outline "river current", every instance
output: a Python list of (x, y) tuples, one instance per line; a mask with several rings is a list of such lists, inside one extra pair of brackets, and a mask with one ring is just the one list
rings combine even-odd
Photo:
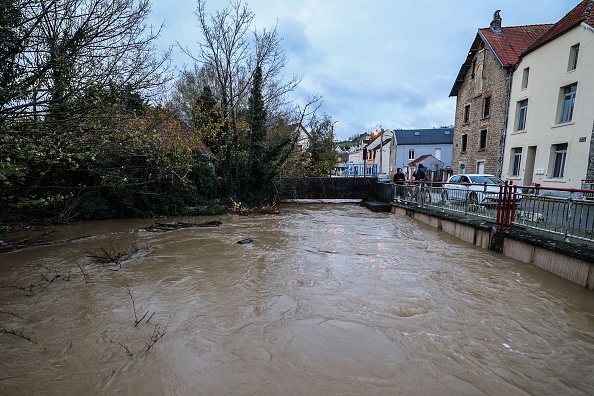
[[(56, 240), (86, 235), (91, 237), (63, 244), (26, 249), (0, 255), (0, 395), (420, 395), (594, 395), (594, 292), (531, 266), (476, 247), (403, 216), (371, 212), (357, 205), (281, 205), (281, 214), (257, 216), (228, 215), (213, 217), (162, 219), (157, 221), (222, 222), (219, 227), (187, 228), (165, 232), (145, 231), (156, 220), (142, 219), (89, 222), (55, 228)], [(103, 264), (88, 256), (131, 250), (135, 252), (128, 261)], [(248, 237), (254, 242), (237, 244)]]

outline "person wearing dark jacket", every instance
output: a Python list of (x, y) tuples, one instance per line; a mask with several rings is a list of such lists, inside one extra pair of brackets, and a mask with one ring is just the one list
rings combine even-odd
[(424, 181), (426, 176), (426, 168), (422, 165), (424, 164), (419, 164), (417, 171), (415, 173), (415, 180), (422, 181)]
[(403, 186), (405, 182), (405, 176), (403, 172), (402, 173), (402, 168), (397, 168), (397, 172), (394, 175), (394, 182), (396, 186), (395, 185), (396, 192), (395, 190), (396, 199), (399, 203), (404, 194), (404, 188)]

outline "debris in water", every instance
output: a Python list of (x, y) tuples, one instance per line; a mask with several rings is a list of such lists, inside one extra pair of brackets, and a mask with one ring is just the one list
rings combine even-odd
[(202, 227), (218, 227), (223, 223), (220, 221), (213, 221), (202, 223), (195, 223), (180, 221), (181, 222), (163, 223), (155, 223), (149, 227), (138, 229), (142, 232), (146, 231), (155, 232), (163, 232), (181, 229), (181, 228)]
[(251, 238), (246, 238), (248, 239), (244, 239), (237, 242), (239, 244), (243, 244), (252, 243), (253, 241), (253, 239)]

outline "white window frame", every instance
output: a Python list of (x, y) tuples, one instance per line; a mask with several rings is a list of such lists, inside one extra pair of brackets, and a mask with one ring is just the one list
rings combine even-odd
[(554, 151), (553, 152), (552, 164), (551, 173), (551, 178), (556, 179), (560, 179), (564, 178), (564, 171), (567, 155), (568, 145), (566, 142), (561, 144), (557, 144), (553, 146)]
[(577, 91), (577, 83), (573, 83), (562, 88), (560, 104), (559, 124), (571, 122), (573, 119), (573, 112), (575, 107), (575, 103)]
[(526, 130), (526, 126), (528, 106), (528, 99), (523, 99), (523, 100), (517, 102), (517, 112), (516, 131), (521, 131)]
[(415, 158), (415, 150), (413, 149), (409, 149), (408, 158), (410, 160), (414, 160)]
[(581, 44), (577, 43), (570, 48), (570, 54), (568, 62), (568, 72), (575, 70), (577, 67), (579, 55), (579, 49), (580, 45)]
[(529, 67), (527, 67), (523, 69), (522, 82), (521, 88), (522, 90), (527, 89), (529, 80)]
[(516, 177), (520, 176), (521, 169), (522, 151), (522, 147), (517, 147), (512, 149), (512, 153), (511, 158), (512, 159), (511, 174), (512, 177)]

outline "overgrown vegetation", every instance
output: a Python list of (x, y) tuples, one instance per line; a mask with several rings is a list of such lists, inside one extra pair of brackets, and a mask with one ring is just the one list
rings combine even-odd
[[(160, 215), (215, 214), (228, 210), (232, 202), (241, 202), (244, 207), (273, 206), (275, 198), (274, 180), (288, 166), (293, 168), (293, 175), (325, 175), (334, 164), (334, 148), (331, 133), (332, 121), (327, 115), (319, 121), (314, 115), (321, 102), (315, 95), (304, 108), (294, 107), (286, 97), (300, 83), (300, 75), (283, 82), (281, 77), (286, 61), (276, 29), (251, 32), (254, 15), (242, 1), (232, 1), (227, 8), (212, 15), (205, 12), (205, 0), (198, 0), (197, 16), (202, 38), (195, 52), (185, 49), (195, 62), (193, 70), (183, 72), (169, 89), (173, 77), (168, 69), (168, 54), (156, 55), (153, 44), (159, 32), (145, 29), (151, 8), (148, 0), (91, 0), (83, 2), (76, 0), (39, 1), (35, 0), (6, 0), (0, 6), (0, 105), (0, 222), (37, 221), (66, 222), (72, 219), (93, 219), (125, 216), (144, 217)], [(296, 152), (297, 132), (289, 126), (310, 122), (312, 142), (307, 152)]]

